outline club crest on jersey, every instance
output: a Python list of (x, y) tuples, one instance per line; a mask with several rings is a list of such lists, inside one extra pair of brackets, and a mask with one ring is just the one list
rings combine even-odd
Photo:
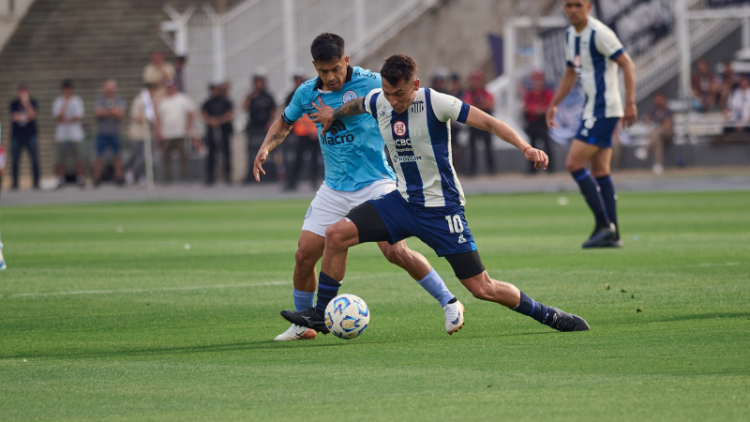
[(352, 90), (348, 90), (343, 94), (342, 101), (344, 103), (346, 103), (356, 98), (357, 98), (357, 94)]
[(405, 123), (401, 121), (395, 121), (393, 124), (393, 130), (394, 134), (400, 137), (405, 135), (407, 131), (407, 128)]

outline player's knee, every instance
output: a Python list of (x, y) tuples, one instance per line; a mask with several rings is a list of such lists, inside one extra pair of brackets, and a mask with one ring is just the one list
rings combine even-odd
[(610, 174), (610, 173), (609, 169), (592, 169), (591, 173), (594, 178), (599, 178), (604, 177)]
[(312, 250), (303, 246), (300, 246), (297, 251), (295, 255), (295, 261), (298, 266), (306, 266), (315, 265), (319, 258), (319, 254)]
[(347, 234), (345, 229), (343, 225), (339, 223), (334, 223), (327, 228), (325, 233), (326, 243), (326, 248), (341, 249), (346, 247), (345, 243), (347, 239)]
[(473, 283), (469, 288), (469, 290), (475, 298), (482, 300), (489, 300), (489, 289), (482, 283)]
[(565, 167), (566, 165), (566, 170), (571, 173), (576, 171), (582, 168), (585, 164), (583, 165), (576, 160), (571, 159), (569, 156), (566, 160)]
[(395, 247), (390, 247), (383, 249), (383, 253), (386, 259), (392, 264), (398, 265), (404, 261), (405, 254), (405, 250), (394, 246)]

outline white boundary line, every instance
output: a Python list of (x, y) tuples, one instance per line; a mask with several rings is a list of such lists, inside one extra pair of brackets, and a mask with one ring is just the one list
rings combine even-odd
[(0, 298), (27, 297), (57, 296), (70, 295), (105, 294), (138, 293), (143, 293), (163, 291), (183, 291), (211, 289), (269, 286), (293, 284), (291, 281), (274, 281), (263, 283), (251, 283), (227, 285), (199, 286), (168, 287), (148, 289), (103, 290), (91, 290), (75, 291), (53, 292), (37, 292), (13, 294), (6, 296), (0, 296)]

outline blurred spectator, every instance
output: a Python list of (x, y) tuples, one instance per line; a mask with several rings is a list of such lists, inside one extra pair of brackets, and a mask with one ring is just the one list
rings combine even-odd
[(719, 106), (722, 110), (726, 108), (729, 97), (735, 89), (739, 86), (740, 76), (734, 71), (732, 63), (730, 60), (724, 62), (723, 66), (723, 70), (719, 78)]
[(115, 182), (119, 185), (123, 184), (122, 164), (120, 156), (120, 129), (121, 121), (125, 114), (126, 103), (117, 95), (117, 82), (113, 79), (105, 81), (103, 88), (103, 95), (96, 100), (95, 107), (95, 113), (97, 120), (96, 159), (94, 170), (94, 185), (97, 186), (101, 183), (101, 178), (103, 163), (103, 158), (106, 152), (107, 148), (111, 148), (113, 155), (113, 165)]
[(174, 80), (177, 87), (178, 91), (183, 93), (185, 92), (185, 88), (184, 73), (187, 60), (187, 56), (178, 56), (175, 62), (175, 73)]
[(232, 121), (234, 117), (234, 105), (227, 97), (226, 93), (223, 89), (223, 84), (215, 83), (210, 84), (210, 98), (203, 104), (201, 114), (203, 122), (206, 124), (206, 134), (205, 141), (208, 152), (206, 160), (206, 184), (211, 186), (214, 182), (216, 155), (220, 151), (224, 159), (224, 179), (227, 184), (231, 184), (231, 154), (230, 141), (233, 130)]
[[(253, 78), (253, 91), (248, 95), (243, 103), (243, 110), (248, 113), (247, 133), (248, 169), (244, 184), (254, 183), (254, 177), (252, 173), (252, 164), (259, 149), (272, 122), (272, 117), (275, 113), (276, 104), (274, 98), (266, 90), (266, 80), (264, 76), (256, 74)], [(281, 157), (279, 148), (272, 153), (274, 156), (273, 162), (278, 165), (277, 156)]]
[(449, 88), (448, 84), (448, 80), (449, 76), (447, 71), (441, 68), (437, 70), (433, 76), (431, 88), (440, 93), (447, 93)]
[(456, 73), (452, 74), (448, 91), (449, 94), (457, 98), (461, 99), (464, 97), (464, 93), (461, 82), (461, 78), (459, 74)]
[(72, 80), (64, 80), (61, 87), (62, 95), (56, 98), (53, 104), (53, 116), (57, 122), (55, 136), (55, 159), (58, 178), (58, 188), (62, 188), (65, 184), (67, 163), (72, 162), (75, 167), (77, 184), (83, 189), (85, 183), (83, 172), (84, 159), (82, 143), (85, 136), (81, 121), (84, 115), (84, 104), (80, 97), (74, 94), (74, 86)]
[(655, 174), (661, 174), (663, 171), (663, 158), (664, 144), (672, 141), (674, 135), (673, 128), (673, 112), (668, 108), (666, 96), (660, 92), (656, 92), (653, 96), (653, 108), (644, 118), (645, 123), (655, 126), (650, 132), (648, 136), (649, 141), (648, 148), (653, 155), (653, 165), (652, 169)]
[(38, 113), (38, 105), (35, 99), (31, 98), (28, 87), (24, 82), (18, 85), (17, 94), (17, 98), (12, 101), (9, 107), (12, 124), (11, 143), (13, 166), (12, 164), (13, 182), (13, 189), (18, 189), (18, 179), (19, 163), (22, 149), (26, 148), (30, 156), (33, 181), (33, 189), (39, 189), (39, 174), (37, 132), (36, 121)]
[(728, 125), (734, 125), (734, 127), (726, 127), (724, 132), (741, 131), (750, 131), (750, 82), (747, 76), (743, 76), (740, 80), (739, 86), (729, 97), (727, 110), (725, 112), (725, 117)]
[(131, 106), (130, 113), (129, 139), (131, 146), (131, 154), (126, 166), (127, 170), (125, 177), (127, 183), (133, 184), (137, 179), (141, 185), (145, 182), (145, 143), (146, 139), (151, 139), (151, 124), (156, 120), (154, 105), (152, 101), (152, 94), (154, 90), (154, 84), (146, 84), (141, 91), (134, 99)]
[[(531, 74), (532, 87), (524, 92), (524, 115), (526, 122), (525, 130), (529, 138), (529, 142), (532, 147), (546, 152), (549, 158), (549, 164), (548, 171), (553, 171), (553, 148), (545, 118), (546, 111), (551, 103), (554, 93), (552, 90), (545, 86), (545, 77), (542, 72), (536, 71)], [(529, 172), (534, 172), (534, 166), (533, 162), (529, 162)]]
[(175, 68), (169, 63), (164, 60), (164, 56), (162, 51), (156, 50), (151, 52), (150, 59), (150, 63), (144, 68), (143, 77), (144, 82), (156, 85), (155, 96), (156, 100), (165, 94), (165, 82), (168, 80), (173, 81), (176, 75)]
[[(290, 144), (294, 146), (294, 161), (290, 166), (289, 173), (286, 182), (285, 190), (290, 191), (296, 190), (299, 176), (305, 164), (305, 155), (309, 152), (310, 167), (311, 175), (310, 179), (314, 190), (318, 187), (319, 161), (321, 154), (321, 150), (316, 127), (307, 114), (303, 114), (301, 118), (296, 121), (292, 129)], [(306, 79), (300, 74), (294, 76), (294, 82), (295, 88), (290, 92), (285, 101), (285, 105), (289, 105), (296, 90)]]
[(157, 114), (156, 126), (157, 140), (161, 147), (162, 151), (164, 178), (165, 183), (171, 181), (172, 175), (171, 168), (172, 152), (176, 151), (179, 156), (181, 179), (187, 179), (187, 159), (185, 143), (187, 139), (193, 139), (193, 126), (196, 108), (195, 104), (186, 94), (178, 92), (176, 86), (172, 80), (166, 80), (166, 95), (158, 101), (156, 106)]
[(715, 106), (719, 89), (719, 84), (709, 67), (708, 63), (703, 59), (696, 60), (696, 73), (692, 75), (691, 84), (693, 95), (693, 108), (697, 111), (710, 111)]
[[(463, 101), (491, 115), (494, 109), (494, 97), (484, 87), (483, 72), (480, 70), (475, 70), (471, 75), (470, 81), (471, 85), (471, 90), (465, 93)], [(495, 174), (491, 133), (470, 127), (470, 137), (471, 159), (470, 167), (468, 173), (474, 176), (477, 172), (477, 162), (478, 152), (477, 143), (481, 141), (484, 145), (485, 155), (487, 157), (488, 171), (489, 174)]]
[[(456, 121), (450, 121), (451, 145), (454, 167), (458, 174), (465, 174), (463, 149), (459, 135), (466, 126)], [(451, 75), (447, 93), (450, 95), (463, 100), (464, 94), (461, 83), (461, 77), (456, 72)]]

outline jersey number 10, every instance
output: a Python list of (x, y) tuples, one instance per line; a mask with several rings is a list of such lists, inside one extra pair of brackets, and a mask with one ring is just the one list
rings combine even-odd
[(451, 234), (458, 233), (462, 233), (464, 229), (461, 219), (460, 215), (455, 215), (453, 216), (445, 216), (445, 218), (448, 223), (449, 229)]

